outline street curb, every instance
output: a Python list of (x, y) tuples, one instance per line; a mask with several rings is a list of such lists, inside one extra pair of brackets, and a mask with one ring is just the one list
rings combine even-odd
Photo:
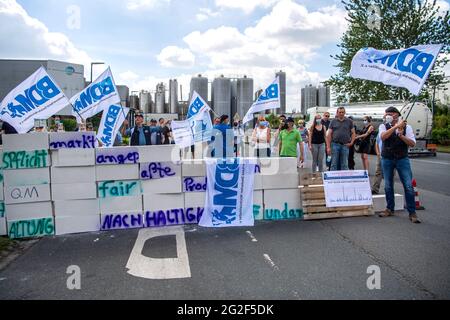
[(24, 253), (37, 243), (41, 239), (36, 239), (38, 240), (33, 240), (17, 242), (13, 242), (9, 247), (0, 254), (0, 271), (4, 270), (7, 267)]

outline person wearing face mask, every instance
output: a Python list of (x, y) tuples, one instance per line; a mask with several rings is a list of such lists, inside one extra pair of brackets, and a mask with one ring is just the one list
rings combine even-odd
[(359, 141), (359, 150), (361, 154), (361, 158), (364, 170), (370, 171), (369, 170), (369, 161), (368, 154), (370, 154), (371, 144), (370, 145), (371, 137), (372, 133), (374, 132), (374, 128), (372, 124), (372, 118), (369, 116), (365, 116), (364, 119), (364, 127), (360, 135), (356, 137), (356, 140)]
[[(305, 159), (302, 161), (301, 162), (299, 158), (298, 161), (298, 166), (299, 168), (303, 168), (304, 162), (305, 161), (307, 160), (307, 155), (309, 148), (308, 143), (309, 145), (309, 132), (307, 128), (305, 126), (305, 121), (303, 120), (299, 120), (298, 123), (298, 130), (302, 138), (304, 151), (303, 149)], [(299, 143), (298, 148), (300, 148), (300, 144)], [(300, 154), (299, 150), (298, 153), (299, 154)]]
[(258, 126), (254, 130), (252, 136), (252, 141), (255, 146), (255, 157), (260, 158), (271, 157), (271, 148), (270, 144), (271, 140), (271, 131), (269, 125), (269, 121), (268, 123), (263, 115), (258, 118)]
[(238, 157), (243, 153), (242, 150), (243, 145), (244, 131), (240, 123), (241, 122), (236, 121), (233, 125), (234, 137), (234, 150), (236, 157)]
[(317, 172), (317, 167), (320, 172), (324, 172), (324, 159), (326, 151), (325, 152), (326, 146), (325, 148), (326, 136), (326, 128), (323, 124), (322, 119), (320, 115), (316, 115), (315, 120), (313, 124), (310, 129), (309, 142), (309, 149), (312, 154), (312, 173)]
[(408, 155), (408, 149), (416, 146), (416, 141), (413, 129), (404, 121), (400, 119), (401, 113), (394, 107), (389, 107), (386, 111), (386, 119), (385, 124), (380, 125), (379, 132), (382, 142), (381, 159), (383, 173), (385, 180), (385, 188), (387, 207), (385, 211), (378, 216), (383, 217), (388, 217), (394, 215), (395, 204), (394, 187), (394, 170), (397, 170), (399, 176), (404, 188), (406, 205), (410, 221), (414, 223), (420, 223), (416, 213), (415, 194), (412, 182), (412, 172), (410, 162)]

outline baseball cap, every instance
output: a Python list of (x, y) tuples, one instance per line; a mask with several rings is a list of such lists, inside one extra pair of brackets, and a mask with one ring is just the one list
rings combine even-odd
[(287, 122), (290, 122), (295, 123), (294, 119), (292, 117), (288, 117), (290, 118), (287, 118)]
[(392, 106), (390, 107), (389, 107), (384, 111), (387, 113), (396, 113), (400, 115), (401, 115), (400, 111), (396, 108)]

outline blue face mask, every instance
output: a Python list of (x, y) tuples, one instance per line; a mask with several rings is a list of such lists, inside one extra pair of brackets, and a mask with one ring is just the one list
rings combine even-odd
[(260, 123), (262, 125), (260, 126), (267, 127), (268, 127), (269, 123), (266, 121), (264, 121)]

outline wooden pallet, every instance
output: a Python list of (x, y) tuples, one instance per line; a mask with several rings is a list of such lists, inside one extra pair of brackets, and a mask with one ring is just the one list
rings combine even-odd
[(374, 211), (372, 206), (343, 207), (327, 208), (322, 176), (321, 174), (306, 174), (301, 177), (301, 186), (300, 186), (304, 216), (304, 220), (310, 220), (329, 219), (350, 217), (369, 216), (374, 215)]

